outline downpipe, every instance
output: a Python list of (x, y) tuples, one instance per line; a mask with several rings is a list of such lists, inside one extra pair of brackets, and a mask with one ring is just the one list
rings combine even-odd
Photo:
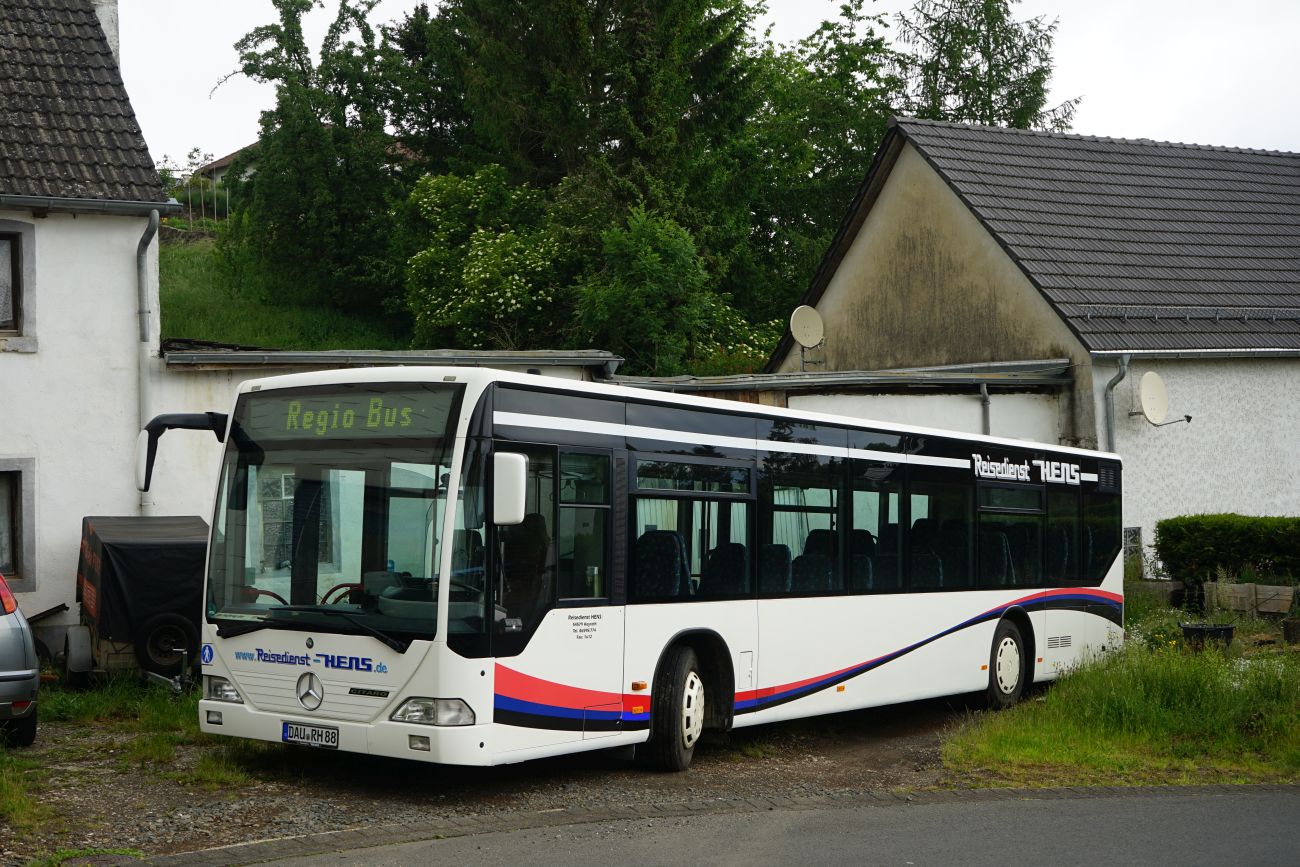
[(980, 383), (980, 389), (982, 412), (982, 419), (983, 435), (991, 435), (991, 400), (986, 383)]
[[(149, 213), (147, 226), (138, 243), (136, 257), (138, 334), (137, 385), (137, 430), (142, 430), (152, 417), (151, 373), (152, 357), (150, 338), (149, 282), (148, 255), (151, 244), (158, 232), (160, 220), (158, 209), (153, 209)], [(139, 511), (143, 517), (152, 514), (154, 502), (149, 492), (140, 492)]]
[(1114, 388), (1127, 376), (1131, 355), (1126, 353), (1119, 357), (1119, 370), (1108, 382), (1104, 391), (1104, 403), (1107, 451), (1114, 453), (1116, 449), (1116, 426)]

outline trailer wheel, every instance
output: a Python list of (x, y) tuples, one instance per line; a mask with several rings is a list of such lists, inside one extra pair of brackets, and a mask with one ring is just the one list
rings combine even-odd
[(659, 770), (677, 772), (686, 770), (692, 761), (694, 749), (701, 735), (706, 707), (704, 685), (695, 651), (688, 646), (678, 645), (671, 649), (653, 693), (650, 740), (638, 748), (638, 758), (649, 766)]
[(85, 624), (68, 627), (65, 636), (63, 659), (63, 672), (65, 684), (73, 688), (81, 688), (87, 684), (93, 663), (90, 630)]
[(173, 677), (181, 673), (183, 653), (187, 653), (191, 665), (198, 660), (198, 635), (192, 623), (184, 616), (173, 613), (164, 613), (149, 619), (137, 633), (135, 648), (137, 659), (142, 669), (167, 677)]

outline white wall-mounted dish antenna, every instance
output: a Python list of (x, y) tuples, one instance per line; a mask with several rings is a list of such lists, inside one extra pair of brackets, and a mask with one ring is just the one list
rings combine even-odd
[(1190, 414), (1166, 423), (1169, 406), (1168, 391), (1162, 378), (1155, 371), (1147, 371), (1141, 378), (1139, 386), (1139, 400), (1140, 410), (1128, 413), (1130, 416), (1141, 415), (1152, 425), (1157, 427), (1184, 422), (1190, 423), (1192, 419)]
[(1140, 380), (1139, 397), (1141, 412), (1149, 423), (1160, 426), (1165, 420), (1168, 413), (1168, 393), (1162, 378), (1155, 371), (1146, 371)]
[(813, 307), (806, 305), (801, 305), (792, 312), (790, 319), (790, 331), (795, 340), (804, 348), (815, 348), (821, 344), (824, 338), (824, 324), (821, 316)]
[(813, 308), (807, 305), (800, 305), (792, 312), (789, 323), (790, 331), (794, 339), (800, 345), (800, 370), (804, 371), (808, 363), (823, 364), (824, 361), (809, 362), (806, 358), (806, 350), (820, 347), (824, 342), (824, 323), (819, 313)]

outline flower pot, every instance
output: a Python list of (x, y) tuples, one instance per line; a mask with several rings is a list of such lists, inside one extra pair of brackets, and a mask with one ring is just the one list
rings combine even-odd
[(1283, 620), (1282, 625), (1283, 637), (1287, 644), (1294, 645), (1300, 644), (1300, 617), (1292, 617)]
[(1198, 650), (1211, 643), (1220, 645), (1225, 648), (1231, 644), (1235, 630), (1235, 626), (1230, 624), (1184, 623), (1181, 625), (1184, 641), (1192, 648)]

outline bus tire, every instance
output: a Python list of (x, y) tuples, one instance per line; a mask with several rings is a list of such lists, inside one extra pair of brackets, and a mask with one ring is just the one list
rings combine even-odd
[(1004, 619), (999, 622), (993, 639), (989, 664), (989, 683), (987, 691), (987, 704), (990, 709), (999, 710), (1009, 708), (1018, 702), (1024, 690), (1027, 667), (1025, 644), (1019, 629), (1012, 621)]
[(688, 769), (703, 728), (706, 698), (699, 664), (694, 650), (684, 645), (677, 645), (670, 649), (653, 693), (649, 740), (638, 749), (638, 756), (648, 767), (667, 772), (679, 772)]

